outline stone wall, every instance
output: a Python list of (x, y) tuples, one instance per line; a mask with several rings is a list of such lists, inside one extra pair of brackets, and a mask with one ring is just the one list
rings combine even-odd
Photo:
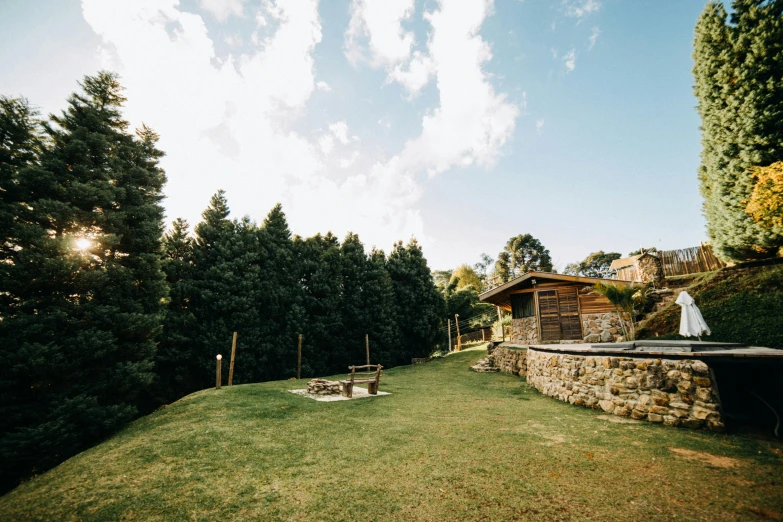
[(652, 283), (656, 288), (660, 288), (663, 286), (664, 278), (664, 272), (662, 262), (655, 254), (644, 254), (636, 260), (636, 265), (638, 272), (640, 281), (643, 283)]
[(527, 354), (528, 350), (525, 348), (514, 348), (503, 346), (497, 346), (488, 357), (495, 368), (498, 368), (501, 372), (508, 373), (524, 377), (527, 375)]
[(597, 409), (616, 415), (674, 426), (693, 428), (705, 428), (720, 432), (724, 427), (719, 410), (717, 395), (713, 387), (707, 364), (696, 360), (573, 355), (528, 349), (526, 362), (527, 382), (544, 394), (572, 404)]
[(615, 312), (591, 314), (582, 314), (582, 331), (585, 343), (617, 342), (624, 340), (619, 315)]
[(524, 318), (512, 319), (511, 324), (510, 342), (517, 344), (538, 344), (537, 317), (529, 317)]

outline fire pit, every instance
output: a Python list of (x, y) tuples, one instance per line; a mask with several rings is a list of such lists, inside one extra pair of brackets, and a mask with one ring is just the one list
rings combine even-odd
[(340, 383), (337, 381), (331, 381), (323, 379), (313, 379), (307, 383), (307, 394), (324, 395), (340, 395), (341, 391)]

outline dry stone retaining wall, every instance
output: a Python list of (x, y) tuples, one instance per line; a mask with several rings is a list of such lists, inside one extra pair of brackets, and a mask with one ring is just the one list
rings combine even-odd
[(489, 357), (493, 365), (502, 372), (517, 375), (523, 377), (527, 376), (527, 348), (512, 348), (504, 346), (499, 346), (494, 349)]
[(605, 356), (590, 356), (545, 352), (530, 348), (526, 352), (527, 382), (544, 394), (572, 404), (602, 410), (615, 415), (688, 428), (705, 428), (720, 432), (724, 427), (719, 409), (717, 395), (712, 382), (707, 364), (697, 360), (683, 360)]

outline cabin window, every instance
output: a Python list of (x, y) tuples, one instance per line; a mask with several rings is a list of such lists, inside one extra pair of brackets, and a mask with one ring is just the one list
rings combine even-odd
[(534, 297), (532, 293), (520, 294), (511, 295), (512, 315), (514, 319), (530, 317), (535, 317), (535, 312)]

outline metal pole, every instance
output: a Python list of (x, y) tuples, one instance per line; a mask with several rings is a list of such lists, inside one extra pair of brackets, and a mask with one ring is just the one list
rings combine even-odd
[(369, 341), (369, 337), (367, 333), (366, 336), (366, 356), (367, 364), (369, 367), (370, 363), (370, 358)]

